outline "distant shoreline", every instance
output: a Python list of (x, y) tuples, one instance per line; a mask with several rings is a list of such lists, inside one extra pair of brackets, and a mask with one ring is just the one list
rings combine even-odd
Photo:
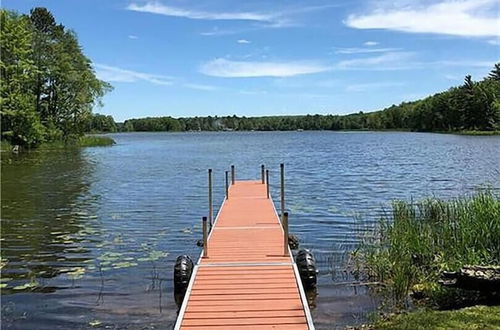
[(450, 134), (455, 135), (485, 136), (495, 136), (500, 135), (500, 130), (492, 131), (472, 131), (468, 130), (460, 131), (415, 131), (404, 129), (356, 129), (334, 130), (328, 130), (318, 129), (316, 130), (200, 130), (178, 131), (128, 131), (106, 132), (97, 132), (94, 134), (105, 134), (128, 133), (201, 133), (212, 132), (216, 133), (225, 132), (231, 133), (232, 132), (395, 132), (418, 133)]

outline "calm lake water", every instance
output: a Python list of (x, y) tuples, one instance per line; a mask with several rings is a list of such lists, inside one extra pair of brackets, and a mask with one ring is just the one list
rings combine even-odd
[(375, 309), (377, 300), (369, 295), (366, 288), (341, 284), (351, 280), (343, 271), (339, 261), (344, 253), (356, 247), (364, 229), (373, 224), (392, 199), (416, 199), (431, 196), (448, 198), (469, 192), (486, 183), (500, 190), (500, 137), (476, 137), (415, 133), (283, 132), (220, 133), (132, 133), (111, 135), (118, 143), (112, 147), (24, 154), (15, 156), (3, 155), (1, 185), (2, 329), (88, 329), (93, 324), (114, 329), (169, 329), (175, 320), (177, 308), (174, 301), (172, 275), (174, 259), (181, 254), (200, 255), (196, 242), (201, 236), (200, 217), (207, 213), (207, 168), (213, 168), (215, 176), (215, 205), (217, 211), (224, 194), (224, 170), (234, 163), (238, 179), (255, 179), (260, 177), (260, 163), (270, 167), (273, 196), (279, 196), (279, 163), (286, 163), (287, 199), (291, 230), (301, 238), (301, 245), (314, 251), (320, 269), (319, 288), (312, 312), (318, 329), (329, 329), (365, 321), (366, 313)]

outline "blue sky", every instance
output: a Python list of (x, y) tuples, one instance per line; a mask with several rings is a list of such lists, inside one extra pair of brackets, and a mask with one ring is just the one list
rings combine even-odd
[(287, 1), (183, 0), (3, 0), (2, 7), (26, 13), (34, 6), (47, 7), (61, 24), (76, 31), (85, 53), (93, 62), (98, 76), (114, 85), (114, 90), (104, 97), (104, 107), (95, 111), (113, 115), (118, 122), (128, 118), (151, 116), (262, 115), (329, 113), (337, 114), (375, 110), (403, 101), (423, 97), (461, 83), (465, 74), (471, 74), (476, 79), (482, 78), (500, 58), (500, 0), (332, 0), (328, 1), (306, 0)]

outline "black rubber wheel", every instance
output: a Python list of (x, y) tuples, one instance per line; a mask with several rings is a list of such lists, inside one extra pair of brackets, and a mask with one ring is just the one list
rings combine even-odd
[(185, 255), (180, 255), (182, 256), (177, 257), (176, 262), (174, 268), (174, 292), (175, 300), (179, 308), (181, 306), (190, 281), (194, 266), (193, 262), (189, 256)]
[(300, 249), (295, 258), (296, 263), (303, 285), (306, 290), (316, 288), (318, 271), (316, 267), (315, 259), (313, 255), (309, 250), (305, 249)]

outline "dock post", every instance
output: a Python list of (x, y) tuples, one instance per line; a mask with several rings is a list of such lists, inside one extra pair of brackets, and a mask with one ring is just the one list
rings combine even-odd
[(263, 185), (265, 182), (265, 167), (262, 163), (261, 168), (261, 179)]
[(202, 220), (203, 238), (203, 257), (206, 258), (208, 257), (208, 240), (207, 221), (207, 217), (203, 217)]
[(229, 183), (228, 179), (229, 171), (225, 171), (225, 189), (226, 199), (228, 199), (229, 195)]
[(212, 169), (208, 169), (208, 185), (209, 185), (208, 189), (208, 193), (209, 213), (208, 217), (211, 230), (213, 223), (213, 205), (212, 186), (213, 186), (212, 179)]
[(289, 233), (288, 226), (288, 212), (284, 212), (283, 215), (283, 220), (282, 222), (284, 234), (284, 254), (285, 256), (288, 255), (288, 249), (289, 241), (288, 243), (289, 236), (288, 231)]
[(266, 182), (267, 196), (268, 200), (270, 197), (270, 192), (269, 177), (269, 170), (266, 170)]
[(281, 203), (280, 207), (281, 215), (281, 220), (283, 223), (285, 208), (285, 188), (284, 169), (284, 163), (281, 163), (280, 166), (281, 185)]
[(235, 169), (234, 165), (231, 165), (231, 173), (232, 185), (236, 184), (235, 183)]

